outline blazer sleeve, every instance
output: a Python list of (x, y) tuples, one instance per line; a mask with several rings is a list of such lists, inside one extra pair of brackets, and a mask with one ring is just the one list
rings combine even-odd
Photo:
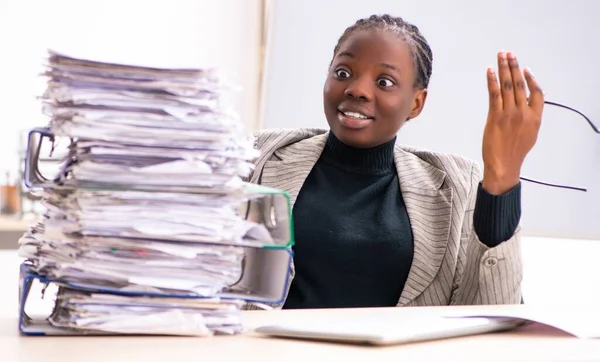
[(520, 233), (520, 225), (516, 230), (514, 234), (507, 240), (494, 247), (489, 247), (481, 241), (475, 231), (473, 219), (479, 184), (482, 179), (482, 175), (477, 165), (473, 162), (470, 184), (470, 195), (461, 233), (461, 242), (450, 305), (520, 304), (521, 300), (521, 287), (523, 272), (520, 245), (521, 240)]

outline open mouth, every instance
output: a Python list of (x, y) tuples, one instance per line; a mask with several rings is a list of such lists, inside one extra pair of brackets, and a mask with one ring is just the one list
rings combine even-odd
[(342, 125), (348, 128), (355, 129), (361, 129), (366, 127), (373, 122), (373, 118), (359, 112), (347, 111), (344, 112), (338, 109), (338, 118)]

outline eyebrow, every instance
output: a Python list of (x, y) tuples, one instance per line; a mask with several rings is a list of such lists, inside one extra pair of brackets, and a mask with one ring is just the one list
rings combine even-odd
[(380, 63), (380, 65), (384, 67), (395, 71), (400, 72), (400, 70), (395, 66), (391, 64), (387, 63)]
[[(400, 72), (399, 68), (391, 64), (382, 62), (380, 65), (391, 70), (393, 70), (399, 72)], [(342, 51), (336, 56), (340, 57), (344, 57), (355, 58), (354, 54), (353, 54), (350, 52), (346, 51)]]

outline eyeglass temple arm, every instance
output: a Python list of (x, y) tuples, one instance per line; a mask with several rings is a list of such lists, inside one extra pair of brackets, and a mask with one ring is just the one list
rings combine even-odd
[[(543, 103), (550, 105), (560, 107), (574, 112), (578, 114), (584, 118), (594, 131), (595, 133), (600, 134), (600, 130), (586, 115), (574, 108), (558, 103), (550, 101), (546, 101)], [(531, 182), (537, 184), (553, 187), (573, 190), (578, 191), (587, 192), (587, 189), (579, 187), (570, 186), (554, 184), (536, 180), (524, 177), (520, 177), (521, 180)]]
[(600, 134), (600, 129), (584, 114), (576, 109), (573, 108), (562, 104), (550, 101), (545, 101), (546, 104), (563, 108), (574, 112), (582, 116), (592, 128), (594, 132)]
[(524, 177), (520, 177), (521, 180), (526, 181), (533, 183), (542, 185), (547, 186), (559, 188), (568, 189), (578, 191), (587, 192), (587, 189), (585, 188), (570, 186), (554, 184), (536, 180)]

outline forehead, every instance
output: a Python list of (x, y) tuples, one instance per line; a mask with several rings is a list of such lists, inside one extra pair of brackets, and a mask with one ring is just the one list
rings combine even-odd
[(367, 29), (356, 31), (352, 33), (341, 43), (338, 51), (335, 55), (334, 59), (349, 53), (359, 62), (378, 63), (383, 63), (390, 64), (406, 72), (412, 72), (413, 64), (412, 55), (409, 47), (406, 41), (399, 35), (389, 30), (377, 29)]

